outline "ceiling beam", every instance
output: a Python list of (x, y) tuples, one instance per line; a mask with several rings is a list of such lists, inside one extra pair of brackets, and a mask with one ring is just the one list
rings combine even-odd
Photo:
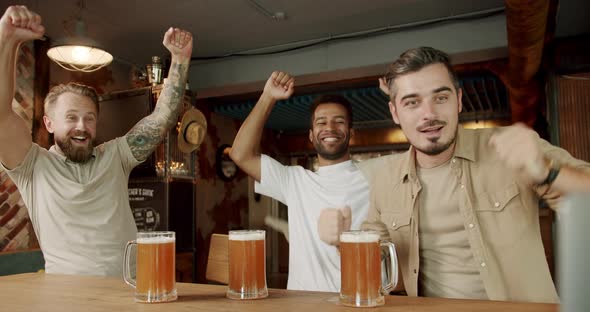
[(549, 9), (550, 0), (505, 0), (509, 58), (507, 77), (507, 83), (512, 113), (512, 121), (517, 122), (523, 122), (531, 126), (535, 124), (543, 94), (542, 84), (538, 74), (543, 54)]

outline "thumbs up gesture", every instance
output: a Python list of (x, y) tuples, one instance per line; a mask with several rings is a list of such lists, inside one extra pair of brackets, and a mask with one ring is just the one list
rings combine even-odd
[(318, 223), (318, 233), (321, 240), (330, 245), (337, 246), (339, 245), (339, 237), (342, 232), (350, 230), (352, 218), (351, 208), (347, 205), (342, 208), (326, 208), (321, 211)]

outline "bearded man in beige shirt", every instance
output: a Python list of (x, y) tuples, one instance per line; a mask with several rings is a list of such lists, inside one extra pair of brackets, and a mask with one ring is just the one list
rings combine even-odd
[(411, 145), (407, 152), (363, 162), (360, 166), (370, 183), (370, 207), (368, 217), (362, 228), (379, 231), (381, 238), (395, 242), (399, 260), (399, 267), (407, 295), (422, 296), (539, 302), (557, 302), (558, 298), (546, 261), (539, 228), (538, 200), (542, 197), (554, 205), (559, 197), (569, 192), (590, 191), (590, 164), (573, 158), (569, 153), (542, 140), (535, 132), (520, 124), (505, 128), (468, 130), (458, 127), (458, 115), (462, 109), (462, 92), (446, 53), (432, 48), (417, 48), (405, 52), (392, 64), (386, 77), (380, 81), (381, 87), (390, 97), (389, 107), (395, 122), (400, 125)]
[(12, 107), (15, 90), (15, 66), (19, 48), (25, 41), (42, 38), (45, 30), (40, 16), (21, 4), (8, 7), (0, 19), (0, 124), (0, 167), (16, 184), (23, 199), (43, 253), (46, 273), (93, 275), (122, 277), (123, 268), (123, 249), (127, 241), (135, 239), (137, 229), (129, 204), (127, 184), (131, 170), (149, 157), (175, 124), (181, 110), (193, 45), (192, 34), (177, 28), (169, 28), (164, 35), (163, 44), (171, 55), (171, 64), (167, 79), (153, 112), (142, 119), (123, 136), (95, 147), (99, 109), (98, 96), (93, 88), (75, 83), (59, 85), (52, 88), (45, 100), (43, 121), (48, 131), (53, 134), (55, 143), (48, 151), (34, 142), (25, 122)]

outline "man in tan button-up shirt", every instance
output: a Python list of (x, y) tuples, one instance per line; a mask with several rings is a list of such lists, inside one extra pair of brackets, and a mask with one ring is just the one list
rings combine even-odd
[[(412, 146), (407, 152), (361, 163), (361, 168), (368, 178), (370, 185), (370, 211), (363, 228), (379, 231), (383, 238), (392, 240), (396, 245), (403, 282), (408, 295), (454, 296), (500, 300), (543, 302), (558, 302), (558, 297), (548, 269), (540, 234), (538, 210), (538, 201), (541, 196), (553, 203), (561, 196), (569, 192), (590, 190), (590, 165), (574, 158), (564, 150), (553, 146), (538, 137), (536, 133), (522, 125), (496, 129), (465, 130), (458, 127), (458, 115), (462, 108), (462, 93), (446, 53), (430, 48), (418, 48), (406, 52), (392, 64), (386, 80), (381, 81), (382, 87), (390, 96), (389, 107), (395, 122), (399, 124)], [(443, 207), (446, 213), (436, 215), (437, 210)], [(439, 227), (438, 223), (451, 225)]]

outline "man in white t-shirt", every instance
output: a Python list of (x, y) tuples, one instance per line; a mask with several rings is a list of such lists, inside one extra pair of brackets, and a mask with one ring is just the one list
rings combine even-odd
[(23, 6), (10, 6), (0, 19), (0, 63), (3, 69), (0, 74), (0, 167), (4, 169), (17, 186), (23, 198), (45, 259), (45, 268), (47, 273), (117, 276), (122, 276), (123, 247), (127, 241), (135, 238), (137, 229), (129, 206), (127, 183), (131, 169), (146, 159), (154, 151), (171, 127), (175, 125), (182, 106), (188, 69), (192, 52), (192, 34), (182, 30), (171, 28), (165, 33), (163, 43), (172, 56), (168, 78), (158, 99), (154, 112), (142, 119), (124, 136), (95, 147), (98, 115), (98, 96), (93, 88), (73, 83), (53, 87), (45, 99), (43, 120), (48, 131), (54, 135), (55, 145), (47, 150), (32, 142), (31, 134), (24, 121), (11, 107), (14, 95), (16, 55), (20, 44), (29, 40), (42, 38), (44, 31), (40, 16)]
[[(288, 206), (289, 239), (289, 275), (287, 289), (338, 292), (340, 288), (340, 259), (337, 248), (329, 244), (337, 240), (337, 233), (349, 229), (359, 229), (362, 222), (367, 217), (368, 205), (368, 184), (360, 171), (350, 158), (349, 149), (349, 141), (352, 134), (352, 111), (350, 103), (343, 97), (338, 95), (325, 95), (318, 98), (311, 104), (311, 128), (309, 132), (309, 138), (317, 152), (319, 167), (317, 173), (298, 166), (284, 166), (269, 156), (260, 154), (260, 143), (265, 122), (277, 101), (288, 99), (293, 93), (295, 80), (286, 73), (275, 71), (267, 81), (260, 99), (241, 127), (234, 141), (230, 156), (241, 169), (256, 180), (255, 190), (259, 193), (275, 198)], [(320, 219), (334, 223), (329, 232), (318, 232), (318, 223)]]

